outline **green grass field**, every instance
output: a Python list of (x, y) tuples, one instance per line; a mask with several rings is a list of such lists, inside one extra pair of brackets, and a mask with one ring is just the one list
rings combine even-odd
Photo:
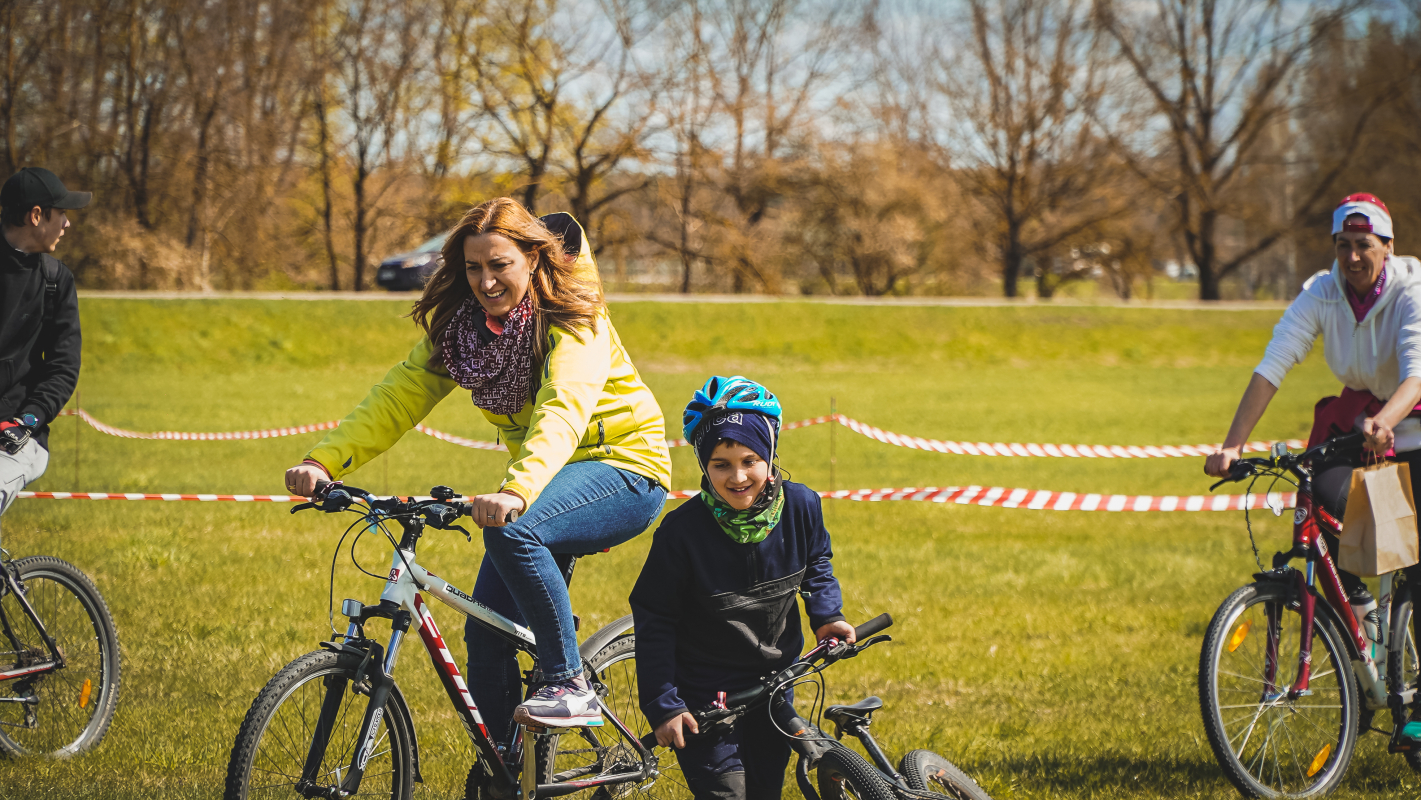
[[(995, 797), (1232, 797), (1203, 739), (1195, 688), (1199, 644), (1213, 610), (1255, 570), (1241, 514), (1037, 512), (923, 504), (835, 502), (827, 510), (850, 618), (893, 612), (895, 642), (827, 672), (832, 702), (879, 694), (887, 703), (874, 729), (895, 755), (919, 745), (939, 751), (979, 778)], [(640, 369), (672, 419), (708, 374), (746, 373), (779, 392), (791, 419), (828, 413), (831, 396), (845, 414), (894, 431), (946, 439), (1124, 444), (1190, 444), (1220, 440), (1278, 312), (1091, 308), (882, 308), (807, 304), (702, 305), (638, 303), (613, 306), (614, 321)], [(325, 639), (328, 573), (339, 522), (270, 505), (21, 500), (4, 517), (4, 544), (13, 554), (52, 554), (71, 560), (94, 577), (115, 613), (125, 654), (123, 695), (114, 727), (97, 751), (68, 763), (0, 762), (0, 797), (212, 797), (218, 795), (236, 728), (260, 687), (282, 665)], [(340, 418), (409, 349), (415, 334), (399, 302), (206, 300), (83, 300), (86, 351), (81, 404), (105, 422), (137, 430), (226, 430), (273, 427)], [(101, 435), (67, 417), (54, 426), (50, 469), (32, 490), (280, 493), (282, 475), (320, 436), (237, 442), (128, 441)], [(1198, 459), (1104, 460), (993, 458), (922, 453), (881, 444), (838, 429), (836, 488), (980, 484), (1086, 492), (1198, 495), (1208, 488)], [(473, 493), (495, 486), (504, 458), (412, 434), (349, 481), (380, 492), (423, 493), (439, 482)], [(457, 798), (471, 753), (424, 658), (411, 650), (399, 677), (415, 708), (426, 780), (418, 797)], [(572, 591), (586, 634), (626, 612), (625, 597), (650, 541), (645, 536), (581, 566)], [(1363, 738), (1341, 797), (1415, 796), (1421, 783), (1375, 734)], [(1316, 354), (1288, 380), (1258, 436), (1305, 437), (1312, 403), (1336, 385)], [(782, 458), (797, 480), (828, 489), (831, 429), (821, 426), (785, 434)], [(482, 548), (457, 536), (429, 536), (420, 559), (457, 584), (471, 588)], [(494, 436), (464, 395), (450, 397), (427, 421), (434, 427), (477, 439)], [(334, 593), (373, 601), (380, 586), (341, 559)], [(1260, 528), (1265, 557), (1288, 540), (1288, 525), (1269, 516)], [(694, 486), (695, 467), (685, 450), (676, 451), (676, 488)], [(387, 556), (373, 541), (360, 547), (361, 559), (380, 568)], [(459, 639), (452, 613), (435, 610), (453, 644)]]

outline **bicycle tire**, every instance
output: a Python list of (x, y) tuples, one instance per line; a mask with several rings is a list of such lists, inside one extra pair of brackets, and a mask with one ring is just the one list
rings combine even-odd
[[(310, 749), (309, 734), (316, 726), (326, 691), (325, 678), (338, 676), (353, 681), (362, 661), (358, 655), (321, 650), (303, 655), (282, 668), (257, 695), (239, 730), (228, 765), (225, 800), (291, 795), (293, 785), (301, 778), (305, 758)], [(408, 800), (413, 794), (413, 726), (403, 706), (391, 697), (379, 724), (379, 738), (356, 797), (386, 797), (396, 800)], [(341, 708), (318, 773), (335, 784), (351, 759), (369, 697), (351, 691), (348, 682), (344, 684)], [(254, 773), (271, 776), (254, 778)]]
[[(1310, 694), (1288, 700), (1286, 689), (1296, 664), (1301, 626), (1297, 612), (1288, 607), (1289, 585), (1261, 581), (1238, 589), (1226, 599), (1212, 618), (1200, 653), (1199, 696), (1205, 731), (1224, 776), (1246, 797), (1318, 797), (1335, 789), (1342, 779), (1353, 755), (1358, 734), (1360, 700), (1344, 640), (1327, 614), (1321, 608), (1315, 617)], [(1272, 694), (1266, 693), (1265, 672), (1270, 610), (1275, 615), (1278, 667)]]
[(963, 800), (992, 800), (989, 794), (961, 770), (941, 755), (925, 749), (919, 749), (908, 752), (900, 761), (899, 771), (910, 788)]
[[(1394, 598), (1390, 622), (1391, 626), (1389, 642), (1403, 641), (1403, 648), (1390, 648), (1387, 655), (1387, 676), (1389, 693), (1417, 687), (1417, 678), (1421, 671), (1421, 656), (1419, 656), (1411, 619), (1415, 608), (1407, 591), (1406, 596)], [(1413, 771), (1421, 773), (1421, 752), (1411, 751), (1403, 754), (1406, 762)], [(1409, 709), (1403, 707), (1399, 716), (1393, 711), (1392, 719), (1395, 726), (1404, 725), (1409, 715)]]
[[(116, 625), (102, 596), (88, 576), (68, 562), (50, 556), (31, 556), (11, 562), (37, 615), (64, 655), (66, 667), (28, 680), (23, 678), (0, 683), (0, 697), (34, 696), (38, 704), (0, 703), (0, 750), (15, 755), (67, 758), (91, 750), (104, 738), (112, 722), (119, 699), (121, 664)], [(0, 610), (20, 646), (0, 634), (0, 668), (7, 669), (50, 658), (38, 631), (8, 591), (0, 599)]]
[(817, 782), (821, 800), (894, 800), (894, 794), (890, 785), (877, 769), (855, 752), (843, 746), (829, 748), (821, 757), (817, 765)]

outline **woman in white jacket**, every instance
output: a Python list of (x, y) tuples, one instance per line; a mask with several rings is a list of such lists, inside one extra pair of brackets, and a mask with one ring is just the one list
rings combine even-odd
[[(1309, 445), (1355, 429), (1364, 433), (1366, 450), (1412, 464), (1413, 494), (1421, 498), (1421, 316), (1421, 260), (1394, 255), (1392, 220), (1383, 202), (1369, 194), (1348, 196), (1333, 213), (1333, 232), (1336, 260), (1331, 270), (1315, 274), (1285, 312), (1243, 396), (1223, 445), (1206, 460), (1205, 472), (1214, 477), (1225, 477), (1287, 372), (1303, 360), (1319, 335), (1323, 338), (1326, 363), (1344, 386), (1341, 396), (1318, 402)], [(1314, 465), (1313, 495), (1334, 517), (1343, 518), (1352, 470), (1362, 462), (1362, 447), (1352, 452), (1330, 455), (1326, 463)], [(1342, 582), (1355, 603), (1370, 599), (1363, 581), (1343, 571)], [(1421, 565), (1406, 569), (1408, 586), (1421, 586)], [(1412, 616), (1416, 637), (1421, 642), (1421, 617)], [(1336, 537), (1323, 533), (1335, 553)]]
[(1326, 363), (1351, 395), (1369, 392), (1373, 400), (1354, 428), (1366, 434), (1366, 448), (1380, 454), (1394, 449), (1399, 454), (1421, 450), (1421, 418), (1414, 416), (1421, 393), (1421, 260), (1393, 254), (1392, 220), (1383, 203), (1370, 194), (1349, 195), (1334, 212), (1333, 235), (1337, 260), (1331, 270), (1312, 275), (1275, 328), (1273, 337), (1245, 392), (1221, 449), (1208, 457), (1205, 470), (1210, 476), (1225, 477), (1288, 372), (1305, 358), (1318, 335), (1323, 337)]

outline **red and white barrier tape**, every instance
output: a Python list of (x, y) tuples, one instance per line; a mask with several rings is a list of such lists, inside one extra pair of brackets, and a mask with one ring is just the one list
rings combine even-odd
[[(993, 487), (970, 486), (966, 487), (945, 487), (868, 489), (819, 492), (821, 498), (872, 502), (895, 501), (916, 501), (976, 506), (1066, 511), (1222, 511), (1250, 509), (1291, 509), (1296, 501), (1295, 493), (1282, 493), (1206, 496), (1144, 496), (1087, 494)], [(21, 491), (18, 498), (51, 499), (262, 502), (291, 503), (306, 501), (304, 497), (283, 495), (63, 492), (39, 492)], [(668, 494), (670, 499), (688, 499), (697, 496), (699, 490), (677, 490)]]
[[(946, 441), (903, 435), (869, 425), (838, 413), (837, 422), (855, 432), (886, 444), (943, 453), (996, 456), (1099, 458), (1149, 458), (1206, 456), (1216, 451), (1221, 445), (1144, 446), (994, 443)], [(1265, 441), (1249, 442), (1244, 447), (1244, 452), (1267, 452), (1274, 443)], [(1285, 440), (1289, 448), (1296, 449), (1306, 446), (1302, 440)]]
[(263, 430), (220, 432), (186, 432), (168, 431), (146, 432), (131, 431), (106, 424), (96, 419), (82, 409), (64, 409), (59, 412), (59, 416), (78, 416), (97, 431), (122, 438), (152, 440), (247, 440), (283, 437), (333, 429), (338, 426), (338, 421), (331, 421), (315, 424)]
[[(785, 431), (834, 422), (864, 436), (886, 444), (947, 454), (1021, 457), (1125, 458), (1203, 457), (1217, 450), (1219, 445), (1144, 446), (996, 443), (938, 440), (900, 434), (866, 424), (840, 413), (787, 423), (784, 427)], [(125, 438), (157, 440), (244, 440), (282, 437), (332, 429), (339, 425), (337, 421), (274, 429), (227, 432), (139, 432), (118, 428), (99, 421), (82, 409), (61, 411), (60, 415), (76, 415), (100, 432)], [(414, 429), (436, 439), (469, 448), (493, 451), (505, 451), (502, 443), (460, 437), (420, 424)], [(1244, 445), (1244, 452), (1267, 452), (1274, 442), (1256, 441)], [(1304, 441), (1291, 439), (1285, 442), (1291, 450), (1305, 447)], [(667, 441), (669, 447), (689, 446), (685, 439)]]

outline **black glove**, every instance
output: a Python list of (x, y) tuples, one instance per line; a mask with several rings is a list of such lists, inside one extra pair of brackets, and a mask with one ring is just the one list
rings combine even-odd
[(8, 453), (12, 455), (16, 454), (31, 440), (34, 429), (37, 425), (37, 419), (32, 414), (28, 414), (5, 422), (0, 422), (0, 446)]

